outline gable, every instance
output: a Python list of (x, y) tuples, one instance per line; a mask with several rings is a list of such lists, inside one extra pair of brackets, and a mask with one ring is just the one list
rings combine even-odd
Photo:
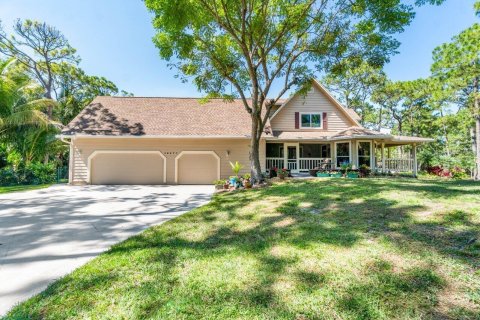
[(315, 81), (307, 95), (305, 96), (297, 94), (290, 99), (272, 115), (271, 122), (272, 130), (277, 131), (317, 131), (320, 129), (308, 129), (300, 128), (296, 129), (296, 113), (326, 113), (327, 117), (327, 129), (322, 131), (331, 132), (335, 132), (346, 129), (353, 126), (360, 126), (353, 115), (349, 113), (347, 109), (343, 108), (322, 86)]

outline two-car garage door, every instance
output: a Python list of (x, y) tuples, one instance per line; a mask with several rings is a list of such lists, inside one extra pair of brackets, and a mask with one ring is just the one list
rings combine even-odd
[[(170, 183), (187, 184), (210, 184), (220, 176), (220, 158), (212, 151), (183, 151), (178, 154), (175, 159), (167, 159), (160, 151), (96, 151), (89, 157), (90, 179), (90, 183), (93, 184), (144, 185), (150, 185)], [(171, 178), (167, 180), (167, 161), (169, 160), (175, 163), (174, 172), (170, 172)]]

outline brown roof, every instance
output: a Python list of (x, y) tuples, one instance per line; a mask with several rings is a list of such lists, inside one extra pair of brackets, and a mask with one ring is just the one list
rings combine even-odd
[(344, 138), (342, 137), (351, 138), (357, 136), (373, 136), (371, 137), (380, 136), (390, 136), (377, 131), (374, 131), (366, 128), (354, 126), (348, 128), (344, 130), (339, 131), (332, 136), (332, 138)]
[(146, 135), (169, 136), (218, 136), (249, 137), (251, 130), (251, 118), (244, 108), (242, 101), (238, 98), (232, 102), (226, 102), (221, 99), (212, 99), (208, 102), (202, 104), (199, 98), (152, 98), (130, 97), (117, 97), (101, 96), (96, 98), (74, 119), (62, 131), (62, 135), (130, 135), (139, 136)]

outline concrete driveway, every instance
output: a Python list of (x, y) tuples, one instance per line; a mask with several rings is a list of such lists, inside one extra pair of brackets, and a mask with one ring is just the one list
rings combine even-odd
[(14, 305), (45, 289), (48, 284), (72, 271), (107, 249), (113, 244), (123, 240), (130, 236), (138, 233), (147, 227), (167, 221), (209, 201), (214, 189), (213, 186), (86, 186), (78, 187), (58, 185), (44, 189), (0, 195), (0, 316), (4, 314)]

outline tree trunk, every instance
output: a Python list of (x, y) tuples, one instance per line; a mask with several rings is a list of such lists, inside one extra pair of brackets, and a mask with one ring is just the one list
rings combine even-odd
[[(49, 120), (52, 120), (53, 116), (53, 107), (49, 102), (47, 109), (47, 116)], [(45, 98), (48, 99), (52, 99), (51, 90), (47, 89), (44, 95)]]
[(474, 113), (473, 111), (475, 122), (475, 134), (474, 138), (475, 144), (475, 167), (474, 180), (480, 180), (480, 124), (480, 111), (478, 91), (479, 80), (477, 76), (474, 81)]
[(260, 156), (259, 148), (260, 146), (261, 130), (259, 130), (261, 126), (259, 122), (261, 123), (261, 119), (258, 119), (258, 116), (253, 112), (251, 116), (252, 118), (252, 122), (251, 139), (249, 156), (251, 172), (251, 176), (254, 184), (263, 182), (263, 178), (259, 156)]

